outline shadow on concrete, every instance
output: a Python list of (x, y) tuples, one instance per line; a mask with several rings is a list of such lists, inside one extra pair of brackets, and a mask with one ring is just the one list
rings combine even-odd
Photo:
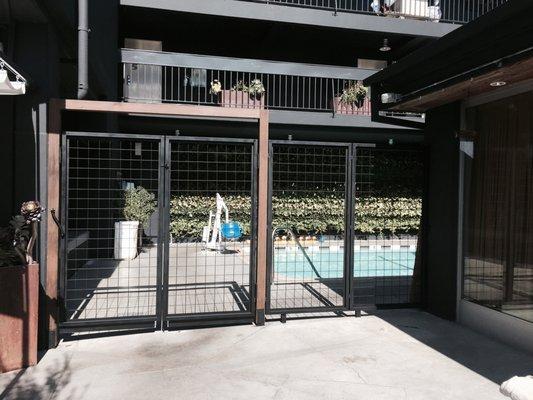
[(137, 328), (125, 329), (121, 329), (102, 331), (82, 331), (74, 333), (63, 333), (61, 336), (61, 340), (65, 342), (77, 341), (81, 340), (90, 339), (130, 335), (153, 332), (157, 330), (156, 328), (144, 328), (141, 327)]
[(499, 384), (516, 375), (521, 376), (530, 375), (533, 371), (533, 355), (525, 353), (472, 331), (453, 322), (441, 319), (419, 310), (404, 310), (400, 312), (396, 310), (379, 310), (371, 314), (383, 320), (417, 340), (469, 369), (494, 382)]
[(71, 373), (70, 360), (66, 358), (57, 362), (52, 366), (45, 369), (43, 373), (36, 374), (32, 374), (33, 370), (32, 368), (19, 371), (15, 373), (11, 373), (13, 376), (10, 382), (6, 385), (4, 390), (0, 395), (0, 400), (49, 400), (57, 398), (57, 394), (61, 393), (62, 398), (66, 398), (70, 400), (81, 399), (86, 388), (75, 387), (71, 385)]

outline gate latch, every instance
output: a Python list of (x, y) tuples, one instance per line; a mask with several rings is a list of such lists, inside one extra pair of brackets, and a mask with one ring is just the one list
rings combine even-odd
[(57, 226), (60, 232), (60, 237), (63, 239), (65, 237), (65, 233), (61, 224), (58, 218), (57, 218), (55, 209), (51, 209), (50, 211), (52, 218)]

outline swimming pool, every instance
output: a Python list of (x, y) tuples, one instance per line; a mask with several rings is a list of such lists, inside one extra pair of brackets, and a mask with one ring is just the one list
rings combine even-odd
[[(334, 250), (330, 249), (321, 249), (317, 251), (307, 251), (310, 261), (305, 257), (302, 251), (297, 248), (274, 249), (274, 272), (291, 279), (336, 278), (342, 278), (344, 269), (344, 253), (343, 249)], [(413, 276), (416, 253), (410, 249), (390, 250), (359, 250), (354, 253), (354, 277)]]

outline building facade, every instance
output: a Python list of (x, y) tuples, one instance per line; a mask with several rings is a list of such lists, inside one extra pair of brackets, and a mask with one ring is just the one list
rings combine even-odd
[[(393, 2), (329, 1), (193, 1), (177, 0), (80, 2), (80, 10), (73, 2), (2, 1), (2, 56), (21, 69), (28, 81), (27, 95), (1, 100), (5, 127), (4, 186), (12, 188), (1, 209), (6, 222), (21, 201), (37, 197), (49, 211), (42, 227), (40, 250), (43, 337), (52, 346), (60, 333), (95, 329), (166, 328), (249, 322), (264, 323), (265, 317), (303, 312), (358, 312), (378, 307), (421, 306), (438, 315), (455, 319), (455, 301), (446, 288), (455, 284), (432, 251), (432, 223), (447, 217), (431, 210), (434, 163), (428, 162), (426, 120), (422, 112), (377, 112), (374, 95), (361, 84), (374, 73), (501, 5), (497, 2), (397, 0)], [(227, 233), (232, 221), (239, 232)]]
[[(456, 319), (461, 323), (483, 333), (530, 351), (533, 347), (532, 315), (533, 286), (530, 221), (531, 181), (531, 135), (532, 125), (530, 112), (532, 95), (531, 70), (531, 4), (510, 2), (494, 13), (487, 15), (441, 39), (432, 46), (433, 53), (416, 52), (396, 65), (370, 78), (368, 83), (382, 93), (393, 92), (401, 95), (401, 100), (380, 107), (406, 111), (423, 111), (427, 113), (427, 129), (431, 164), (430, 174), (429, 218), (438, 223), (430, 235), (429, 260), (439, 260), (440, 277), (452, 295), (448, 297), (450, 306), (455, 305)], [(459, 42), (466, 43), (451, 56), (448, 49)], [(419, 73), (419, 81), (404, 81), (406, 76)], [(488, 26), (493, 30), (489, 36), (481, 32)], [(446, 159), (452, 160), (451, 169), (445, 168)], [(447, 190), (438, 182), (444, 182), (454, 190)], [(444, 234), (450, 239), (439, 243)], [(423, 70), (434, 72), (424, 76)]]

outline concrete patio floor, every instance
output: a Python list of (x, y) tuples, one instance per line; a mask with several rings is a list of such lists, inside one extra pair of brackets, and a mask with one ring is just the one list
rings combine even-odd
[(409, 399), (432, 400), (463, 399), (480, 400), (503, 399), (498, 390), (499, 383), (513, 376), (533, 373), (533, 356), (513, 349), (454, 324), (417, 310), (391, 310), (357, 318), (351, 317), (290, 320), (285, 324), (273, 321), (263, 327), (243, 326), (104, 337), (62, 342), (58, 348), (48, 352), (37, 366), (27, 370), (0, 375), (1, 399), (230, 399), (335, 399), (396, 400)]

